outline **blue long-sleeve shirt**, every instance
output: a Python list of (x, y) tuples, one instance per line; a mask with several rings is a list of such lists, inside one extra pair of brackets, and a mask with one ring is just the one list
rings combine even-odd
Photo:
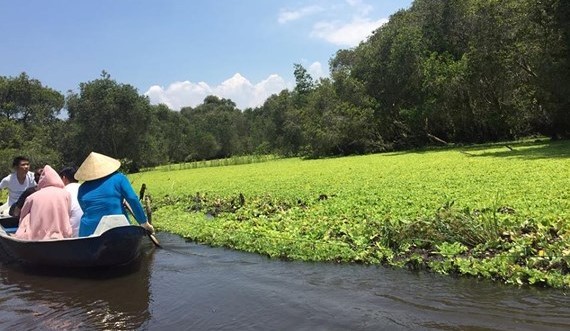
[(124, 214), (128, 217), (127, 213), (122, 203), (124, 198), (128, 202), (132, 209), (136, 220), (140, 224), (148, 222), (143, 207), (126, 176), (119, 172), (115, 172), (105, 177), (82, 183), (79, 188), (78, 193), (78, 201), (83, 212), (79, 229), (79, 237), (92, 235), (103, 216), (108, 215)]

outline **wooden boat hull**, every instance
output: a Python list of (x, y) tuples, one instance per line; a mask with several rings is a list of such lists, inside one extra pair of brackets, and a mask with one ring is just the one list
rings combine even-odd
[(0, 261), (5, 262), (16, 262), (29, 265), (54, 266), (61, 267), (103, 267), (124, 265), (132, 262), (140, 256), (142, 248), (143, 238), (147, 236), (146, 230), (139, 226), (123, 226), (110, 229), (98, 236), (42, 241), (27, 241), (14, 238), (7, 234), (5, 230), (13, 226), (15, 220), (3, 219), (0, 222), (3, 231), (0, 231)]

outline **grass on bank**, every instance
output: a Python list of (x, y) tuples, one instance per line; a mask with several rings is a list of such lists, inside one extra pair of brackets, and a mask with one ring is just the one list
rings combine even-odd
[(570, 286), (570, 150), (570, 142), (529, 141), (500, 145), (476, 146), (441, 150), (404, 152), (315, 160), (283, 159), (260, 163), (211, 168), (196, 168), (170, 172), (158, 171), (130, 175), (134, 187), (145, 182), (153, 199), (155, 224), (158, 229), (178, 234), (201, 243), (238, 249), (286, 259), (382, 264), (493, 279), (515, 284), (531, 284), (563, 288)]

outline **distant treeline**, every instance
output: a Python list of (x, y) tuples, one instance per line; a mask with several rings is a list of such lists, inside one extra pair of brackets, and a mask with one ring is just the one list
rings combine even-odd
[[(104, 71), (99, 79), (80, 84), (79, 92), (69, 92), (65, 96), (23, 73), (17, 77), (0, 77), (0, 160), (3, 171), (8, 171), (13, 155), (22, 154), (30, 156), (35, 164), (48, 163), (56, 166), (78, 164), (92, 150), (123, 159), (128, 171), (163, 164), (227, 158), (243, 155), (272, 155), (316, 157), (370, 153), (451, 143), (473, 143), (506, 140), (537, 134), (557, 139), (570, 137), (570, 0), (415, 0), (410, 8), (396, 13), (364, 42), (352, 49), (340, 49), (330, 60), (330, 78), (315, 80), (301, 64), (294, 64), (295, 88), (269, 97), (261, 107), (239, 110), (231, 100), (208, 95), (200, 105), (175, 111), (164, 105), (153, 105), (131, 85), (118, 83)], [(67, 110), (68, 119), (57, 118), (61, 109)]]

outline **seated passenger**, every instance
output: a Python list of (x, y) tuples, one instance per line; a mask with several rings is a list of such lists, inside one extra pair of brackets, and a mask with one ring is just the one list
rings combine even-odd
[(79, 233), (79, 237), (88, 236), (93, 234), (102, 217), (106, 215), (114, 215), (123, 214), (128, 217), (127, 212), (123, 204), (125, 200), (131, 206), (136, 221), (143, 227), (152, 233), (154, 232), (154, 228), (148, 221), (142, 205), (139, 200), (130, 183), (125, 175), (117, 171), (120, 167), (120, 161), (92, 151), (77, 170), (75, 178), (84, 182), (80, 185), (78, 193), (78, 200), (83, 212), (80, 224)]
[(83, 214), (83, 212), (80, 206), (77, 198), (78, 194), (78, 190), (80, 185), (75, 178), (76, 171), (75, 167), (67, 167), (58, 172), (65, 186), (65, 190), (69, 192), (71, 196), (71, 210), (70, 221), (73, 232), (73, 237), (78, 237), (79, 228), (80, 220)]
[[(9, 209), (9, 214), (10, 216), (19, 217), (21, 209), (23, 206), (25, 201), (28, 196), (34, 193), (38, 190), (38, 186), (34, 186), (26, 189), (20, 196), (16, 203), (13, 204)], [(40, 177), (43, 172), (43, 167), (36, 169), (34, 173), (34, 180), (36, 184), (39, 182)]]
[(12, 165), (15, 170), (0, 181), (0, 189), (7, 188), (9, 193), (8, 198), (8, 207), (13, 205), (27, 188), (36, 186), (36, 182), (34, 180), (34, 173), (29, 171), (30, 163), (26, 157), (20, 156), (14, 158)]
[(71, 196), (64, 188), (64, 184), (56, 171), (48, 165), (46, 165), (38, 183), (38, 191), (30, 195), (26, 200), (20, 213), (20, 221), (18, 229), (14, 235), (17, 238), (27, 240), (44, 240), (68, 238), (72, 236), (72, 231), (70, 223)]

